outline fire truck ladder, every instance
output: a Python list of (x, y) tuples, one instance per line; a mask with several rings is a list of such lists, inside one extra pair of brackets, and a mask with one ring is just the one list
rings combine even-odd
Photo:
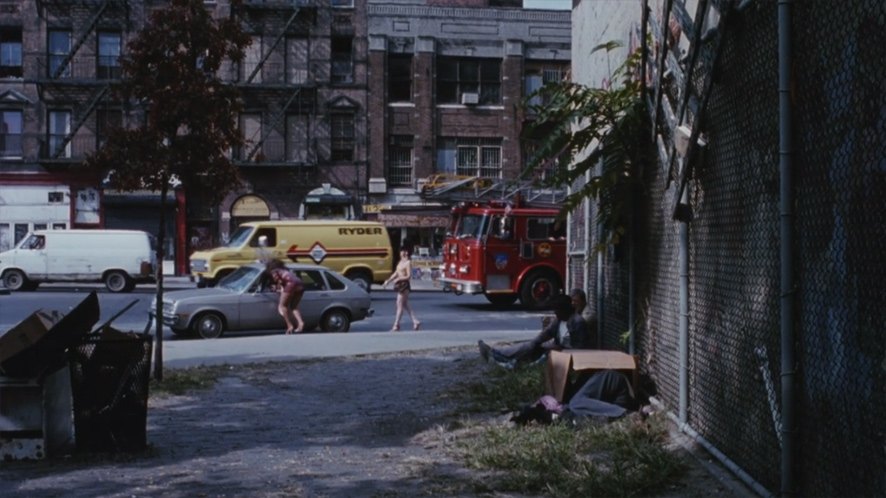
[[(664, 5), (661, 19), (668, 20), (672, 14), (684, 35), (690, 40), (689, 52), (684, 60), (678, 61), (669, 44), (668, 28), (656, 22), (653, 16), (648, 16), (647, 27), (651, 29), (661, 48), (654, 66), (654, 94), (651, 101), (647, 102), (653, 123), (657, 122), (660, 113), (666, 123), (671, 139), (666, 146), (662, 136), (656, 132), (655, 140), (658, 144), (659, 158), (668, 168), (668, 179), (677, 176), (677, 187), (672, 214), (674, 219), (680, 219), (685, 216), (682, 204), (682, 196), (688, 180), (695, 151), (699, 146), (703, 116), (713, 88), (713, 71), (722, 51), (726, 23), (734, 4), (734, 0), (699, 0), (694, 18), (687, 12), (684, 3), (667, 0)], [(700, 57), (701, 63), (699, 70), (703, 76), (700, 95), (695, 95), (693, 91), (693, 74)], [(665, 91), (669, 78), (674, 78), (675, 86), (678, 90), (676, 111)], [(710, 8), (719, 13), (718, 22), (703, 32), (704, 22)], [(684, 160), (677, 174), (673, 173), (678, 154), (682, 155)], [(678, 151), (676, 141), (689, 139), (684, 152)], [(737, 8), (742, 8), (749, 3), (743, 0)], [(685, 70), (680, 66), (685, 62)]]
[(422, 193), (423, 197), (455, 202), (478, 202), (495, 200), (518, 203), (540, 207), (560, 207), (566, 195), (565, 189), (543, 188), (539, 187), (531, 182), (518, 182), (511, 180), (499, 180), (487, 184), (483, 183), (484, 178), (474, 177), (450, 181), (438, 186), (426, 189)]

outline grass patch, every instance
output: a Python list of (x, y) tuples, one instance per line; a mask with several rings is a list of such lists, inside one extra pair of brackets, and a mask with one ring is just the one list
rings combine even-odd
[(465, 404), (465, 411), (474, 412), (515, 411), (523, 405), (530, 403), (538, 399), (544, 391), (544, 372), (542, 368), (530, 366), (529, 367), (512, 370), (497, 367), (489, 369), (489, 375), (481, 381), (460, 384), (453, 392), (454, 396), (460, 398)]
[(219, 365), (215, 366), (200, 366), (181, 369), (171, 369), (164, 372), (163, 380), (159, 382), (151, 376), (148, 395), (160, 397), (172, 395), (180, 395), (195, 390), (204, 390), (212, 388), (215, 384), (218, 378), (230, 372), (234, 368), (229, 365)]
[(668, 437), (667, 422), (661, 417), (654, 416), (642, 422), (638, 417), (630, 417), (605, 425), (586, 424), (576, 427), (567, 424), (531, 425), (523, 427), (505, 426), (486, 426), (457, 440), (456, 449), (470, 468), (492, 472), (492, 477), (478, 483), (478, 487), (501, 492), (528, 492), (560, 497), (599, 496), (636, 496), (658, 491), (681, 478), (686, 469), (680, 459), (665, 448)]

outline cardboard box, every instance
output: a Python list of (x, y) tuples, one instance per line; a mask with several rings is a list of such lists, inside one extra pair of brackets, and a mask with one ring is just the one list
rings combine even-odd
[(0, 337), (0, 373), (5, 374), (4, 363), (37, 344), (62, 317), (58, 312), (39, 310), (30, 315)]
[(66, 315), (56, 312), (38, 311), (0, 337), (0, 374), (12, 377), (34, 377), (61, 367), (65, 363), (67, 350), (82, 341), (83, 336), (89, 333), (92, 326), (99, 320), (99, 306), (97, 294), (93, 291)]
[(603, 370), (617, 370), (627, 374), (632, 381), (636, 392), (637, 377), (636, 360), (634, 356), (619, 351), (599, 350), (566, 350), (562, 351), (549, 351), (545, 371), (545, 392), (563, 403), (569, 377), (575, 374), (592, 373)]

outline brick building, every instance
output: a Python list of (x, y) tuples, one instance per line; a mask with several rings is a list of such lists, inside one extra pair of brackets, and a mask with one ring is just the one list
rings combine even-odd
[[(423, 179), (436, 172), (509, 179), (522, 169), (523, 155), (518, 139), (525, 117), (518, 103), (544, 79), (563, 76), (569, 63), (570, 20), (568, 11), (527, 10), (514, 0), (246, 0), (234, 12), (228, 0), (204, 2), (216, 17), (236, 15), (254, 40), (241, 64), (224, 64), (218, 76), (240, 89), (245, 106), (238, 123), (248, 144), (232, 153), (245, 183), (216, 206), (203, 199), (199, 189), (174, 191), (165, 202), (174, 208), (174, 222), (168, 226), (166, 255), (175, 258), (177, 272), (186, 272), (187, 255), (194, 249), (222, 243), (240, 222), (253, 219), (332, 217), (375, 217), (390, 226), (396, 240), (431, 246), (448, 209), (445, 200), (424, 201), (419, 194)], [(102, 180), (84, 173), (82, 161), (99, 147), (110, 128), (142, 120), (143, 111), (114, 100), (112, 86), (121, 76), (119, 59), (151, 10), (166, 4), (159, 0), (1, 0), (0, 5), (0, 250), (10, 248), (30, 229), (83, 227), (136, 228), (156, 233), (159, 196), (151, 192), (124, 193), (107, 190)]]
[(545, 82), (566, 77), (570, 61), (570, 11), (523, 9), (520, 1), (497, 0), (367, 0), (369, 77), (368, 120), (373, 124), (368, 131), (370, 152), (367, 212), (387, 224), (395, 241), (438, 249), (451, 203), (444, 199), (425, 199), (420, 195), (423, 182), (433, 174), (477, 176), (494, 180), (515, 179), (525, 166), (525, 154), (519, 138), (527, 119), (521, 105), (525, 96)]

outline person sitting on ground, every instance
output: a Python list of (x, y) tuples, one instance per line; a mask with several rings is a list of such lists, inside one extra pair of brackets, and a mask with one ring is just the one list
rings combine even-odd
[(507, 368), (514, 368), (519, 365), (535, 362), (544, 357), (549, 350), (576, 349), (586, 349), (591, 347), (590, 340), (590, 331), (587, 323), (578, 311), (573, 307), (573, 300), (569, 296), (561, 295), (553, 299), (555, 317), (536, 337), (529, 341), (519, 343), (503, 348), (493, 348), (481, 340), (477, 342), (481, 356), (486, 361), (493, 360), (497, 363)]

